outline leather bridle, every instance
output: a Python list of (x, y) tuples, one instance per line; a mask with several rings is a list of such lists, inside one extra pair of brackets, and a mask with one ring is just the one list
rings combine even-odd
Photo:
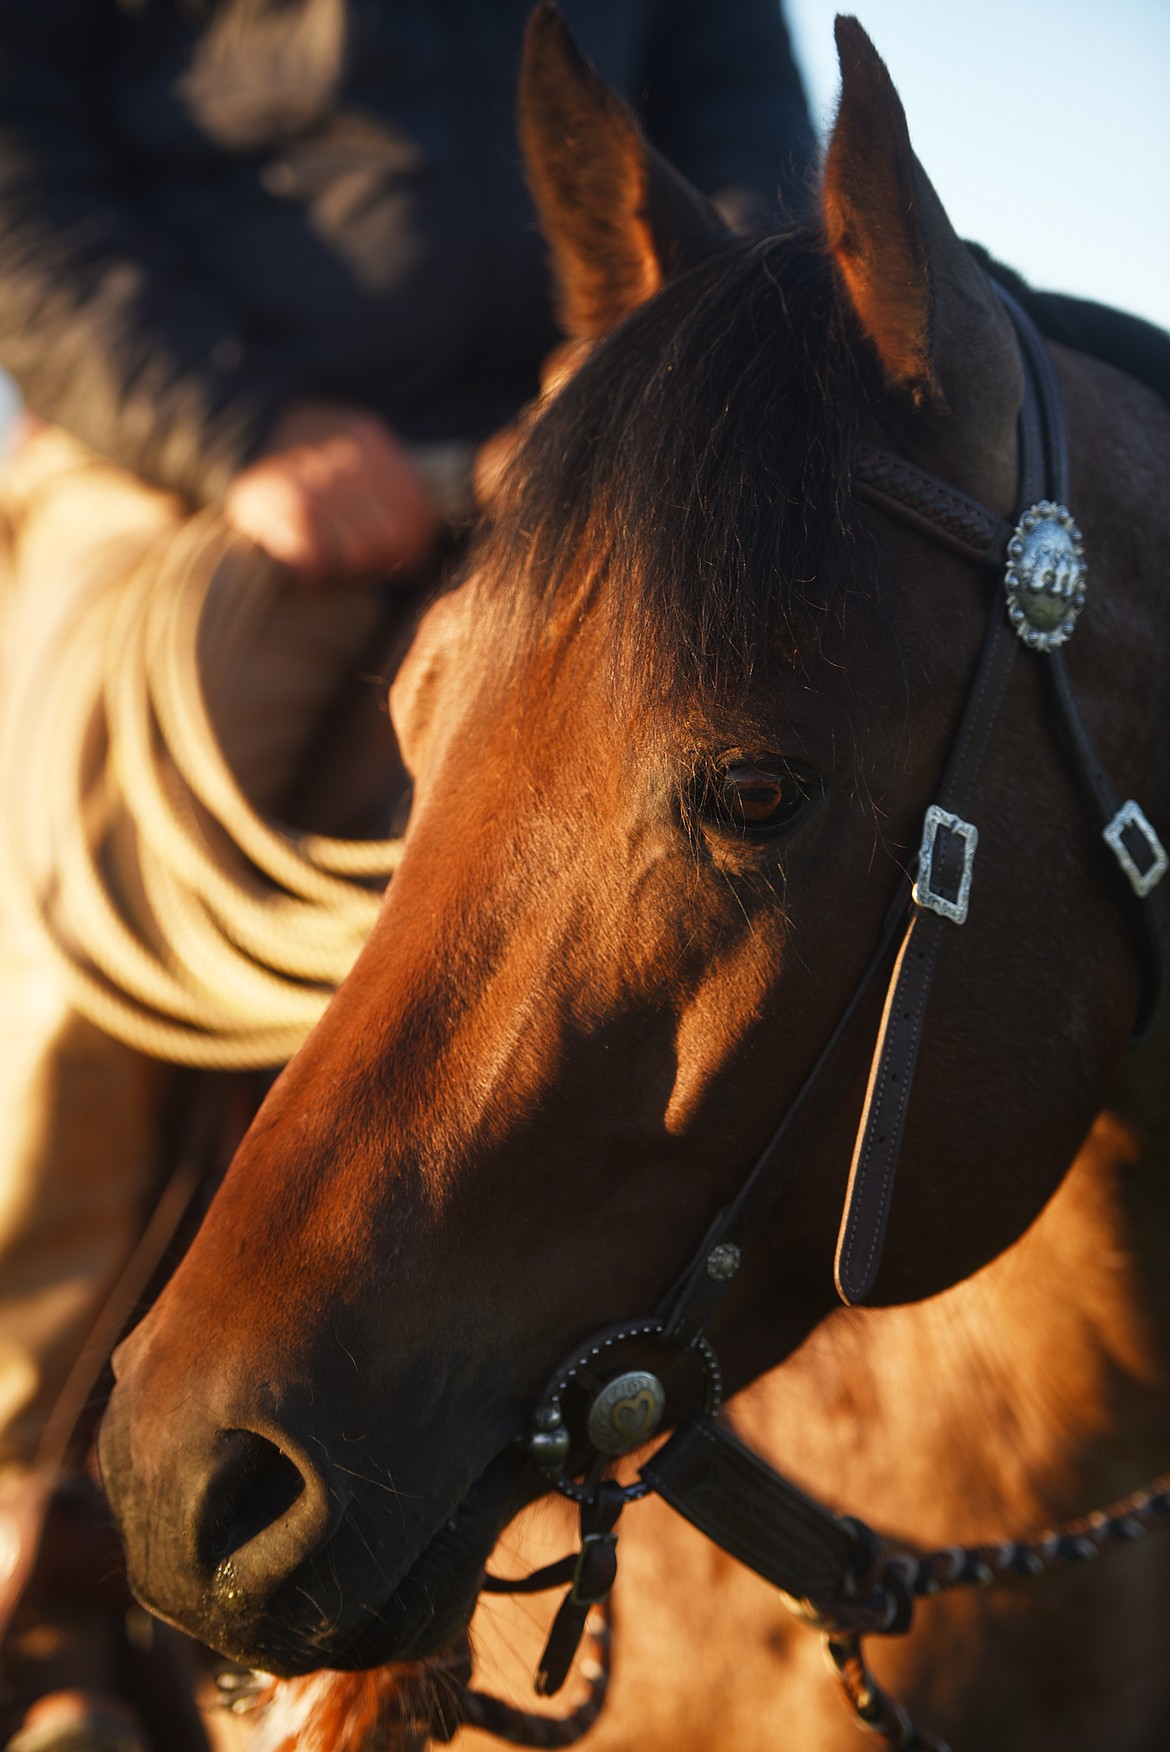
[[(1170, 915), (1167, 853), (1136, 800), (1121, 801), (1095, 750), (1072, 691), (1063, 649), (1085, 595), (1081, 538), (1068, 512), (1068, 442), (1062, 397), (1048, 348), (1026, 314), (1002, 288), (996, 287), (1017, 333), (1026, 385), (1019, 422), (1019, 518), (1014, 530), (994, 512), (895, 454), (865, 449), (857, 460), (858, 489), (864, 501), (980, 566), (1006, 571), (1007, 597), (994, 592), (981, 653), (937, 795), (926, 816), (913, 886), (903, 885), (888, 912), (871, 960), (820, 1057), (733, 1201), (723, 1209), (653, 1315), (597, 1333), (555, 1372), (537, 1403), (525, 1445), (554, 1488), (580, 1503), (581, 1551), (514, 1584), (487, 1577), (488, 1591), (529, 1591), (570, 1583), (538, 1672), (537, 1691), (548, 1696), (563, 1684), (591, 1607), (606, 1600), (616, 1572), (616, 1520), (625, 1503), (654, 1491), (709, 1538), (806, 1607), (823, 1629), (836, 1621), (833, 1603), (865, 1601), (874, 1581), (876, 1539), (862, 1524), (830, 1512), (754, 1454), (715, 1418), (723, 1392), (718, 1361), (707, 1334), (739, 1270), (744, 1253), (816, 1137), (818, 1118), (862, 1060), (882, 978), (889, 977), (841, 1220), (835, 1265), (837, 1291), (848, 1305), (865, 1301), (875, 1283), (932, 980), (947, 937), (965, 921), (978, 838), (974, 802), (979, 772), (1015, 665), (1025, 644), (1040, 667), (1060, 744), (1092, 823), (1109, 851), (1137, 937), (1143, 982), (1138, 1037), (1145, 1038), (1160, 1011), (1170, 972)], [(650, 1370), (610, 1369), (630, 1342), (660, 1344), (696, 1358), (706, 1382), (706, 1408), (684, 1420), (629, 1485), (604, 1478), (612, 1458), (642, 1445), (664, 1417), (665, 1389)], [(906, 1629), (912, 1601), (898, 1596), (897, 1572), (886, 1565), (881, 1624), (853, 1614), (854, 1629)], [(563, 1406), (569, 1392), (588, 1395), (586, 1443), (570, 1434)]]

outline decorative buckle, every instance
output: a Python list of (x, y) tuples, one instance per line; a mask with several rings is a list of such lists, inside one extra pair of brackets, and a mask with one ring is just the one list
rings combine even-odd
[[(974, 857), (978, 842), (978, 830), (976, 826), (932, 804), (926, 812), (922, 841), (918, 856), (917, 877), (911, 894), (916, 905), (935, 911), (956, 924), (964, 923), (967, 916)], [(942, 872), (940, 852), (950, 850), (945, 841), (940, 849), (938, 841), (940, 830), (962, 841), (963, 866), (956, 883), (952, 871)], [(943, 893), (935, 879), (946, 881), (951, 894)]]
[[(1103, 831), (1103, 837), (1109, 845), (1138, 897), (1143, 898), (1154, 888), (1170, 867), (1170, 859), (1157, 834), (1136, 801), (1130, 800), (1123, 804)], [(1125, 841), (1126, 830), (1136, 831), (1149, 855), (1149, 863), (1143, 872)]]
[(1086, 598), (1087, 571), (1081, 533), (1065, 506), (1043, 499), (1024, 512), (1009, 541), (1007, 550), (1008, 562), (1004, 581), (1009, 619), (1019, 638), (1033, 649), (1049, 652), (1069, 640)]

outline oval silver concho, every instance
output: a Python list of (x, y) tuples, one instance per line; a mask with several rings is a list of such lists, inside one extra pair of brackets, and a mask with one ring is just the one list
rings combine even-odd
[(1017, 635), (1030, 647), (1044, 651), (1053, 650), (1068, 641), (1086, 599), (1087, 568), (1080, 531), (1065, 507), (1046, 500), (1035, 503), (1022, 517), (1008, 543), (1005, 580), (1008, 614)]
[(659, 1426), (665, 1407), (666, 1394), (662, 1384), (654, 1374), (646, 1371), (628, 1371), (616, 1377), (600, 1389), (589, 1406), (587, 1417), (588, 1439), (599, 1453), (614, 1455), (626, 1454), (647, 1440)]

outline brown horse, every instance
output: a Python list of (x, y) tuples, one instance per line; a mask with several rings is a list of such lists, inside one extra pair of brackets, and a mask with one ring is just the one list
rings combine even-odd
[[(568, 1524), (554, 1498), (511, 1520), (547, 1488), (521, 1442), (548, 1376), (598, 1328), (654, 1309), (744, 1180), (856, 992), (912, 863), (976, 666), (991, 585), (971, 557), (864, 498), (856, 483), (864, 450), (892, 452), (1014, 522), (1022, 365), (1011, 322), (917, 166), (887, 71), (854, 21), (838, 23), (843, 85), (816, 221), (764, 239), (739, 240), (662, 164), (542, 8), (530, 33), (521, 111), (530, 175), (557, 264), (571, 346), (492, 473), (484, 527), (464, 579), (430, 609), (392, 696), (393, 719), (416, 785), (405, 856), (363, 957), (260, 1111), (191, 1250), (157, 1305), (120, 1352), (102, 1459), (141, 1599), (239, 1660), (285, 1675), (429, 1658), (459, 1644), (489, 1558), (515, 1569), (563, 1550)], [(1111, 1500), (1168, 1464), (1170, 1096), (1165, 1018), (1132, 1054), (1145, 954), (1056, 738), (1039, 654), (1025, 654), (1008, 685), (970, 807), (980, 830), (967, 923), (945, 927), (872, 1306), (839, 1307), (832, 1258), (867, 1071), (858, 1057), (823, 1108), (784, 1191), (758, 1218), (731, 1291), (708, 1328), (742, 1438), (818, 1497), (915, 1546), (1018, 1534)], [(965, 1751), (1150, 1752), (1170, 1735), (1170, 1542), (1163, 1536), (1067, 1573), (931, 1603), (873, 1662), (908, 1705)], [(619, 1662), (598, 1748), (854, 1747), (858, 1736), (825, 1677), (816, 1640), (772, 1589), (653, 1500), (626, 1509), (616, 1601)], [(1087, 355), (1055, 348), (1071, 432), (1071, 503), (1090, 563), (1089, 599), (1067, 661), (1092, 738), (1114, 782), (1169, 836), (1170, 414), (1144, 385)], [(538, 1652), (532, 1605), (498, 1601), (476, 1619), (480, 1675), (515, 1687)]]

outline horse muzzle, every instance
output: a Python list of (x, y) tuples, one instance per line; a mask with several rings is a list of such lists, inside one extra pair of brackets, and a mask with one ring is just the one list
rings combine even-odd
[(363, 1667), (431, 1654), (451, 1646), (470, 1617), (486, 1560), (503, 1525), (543, 1487), (537, 1474), (497, 1440), (476, 1476), (435, 1465), (411, 1465), (410, 1474), (427, 1479), (425, 1491), (397, 1485), (381, 1467), (346, 1451), (346, 1465), (335, 1464), (307, 1418), (259, 1413), (256, 1393), (247, 1411), (213, 1417), (191, 1387), (182, 1395), (145, 1391), (132, 1341), (118, 1356), (118, 1380), (103, 1424), (99, 1449), (103, 1479), (124, 1540), (130, 1586), (145, 1607), (236, 1660), (286, 1677), (327, 1667)]

